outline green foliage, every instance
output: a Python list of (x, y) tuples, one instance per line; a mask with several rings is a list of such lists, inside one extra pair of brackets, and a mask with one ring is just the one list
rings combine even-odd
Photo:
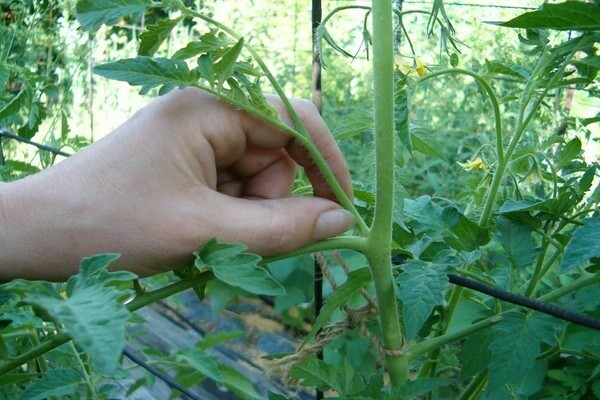
[(412, 340), (417, 334), (432, 312), (434, 308), (442, 304), (448, 284), (448, 280), (449, 266), (441, 264), (428, 264), (419, 260), (413, 260), (403, 265), (403, 272), (395, 279), (398, 285), (397, 296), (402, 303), (402, 313), (407, 340)]
[(132, 15), (139, 18), (146, 10), (146, 8), (152, 5), (152, 0), (105, 0), (101, 1), (95, 0), (83, 0), (76, 3), (77, 18), (82, 27), (86, 30), (95, 30), (103, 24), (112, 25), (116, 23), (125, 16)]
[(333, 390), (338, 393), (343, 394), (352, 394), (359, 390), (361, 384), (360, 380), (355, 379), (355, 372), (346, 360), (339, 368), (337, 366), (326, 364), (325, 362), (314, 357), (310, 357), (294, 365), (290, 370), (290, 376), (300, 380), (302, 385), (307, 386), (314, 387), (320, 390)]
[(219, 383), (223, 383), (223, 376), (215, 359), (207, 354), (203, 350), (197, 349), (190, 349), (176, 354), (176, 360), (184, 363), (201, 373), (205, 376)]
[(493, 339), (489, 346), (491, 357), (490, 377), (488, 389), (490, 398), (495, 398), (496, 392), (502, 389), (505, 384), (514, 382), (532, 367), (541, 350), (540, 344), (545, 343), (553, 346), (556, 340), (557, 323), (549, 317), (535, 313), (527, 315), (519, 312), (511, 312), (505, 314), (502, 320), (492, 328)]
[(146, 93), (151, 89), (160, 86), (160, 93), (165, 93), (176, 87), (185, 87), (195, 83), (199, 78), (198, 72), (194, 70), (189, 70), (186, 63), (165, 58), (150, 58), (143, 56), (139, 56), (133, 59), (127, 59), (101, 65), (95, 67), (94, 70), (96, 74), (112, 79), (124, 81), (134, 86), (143, 86), (139, 93)]
[(525, 224), (517, 220), (512, 220), (500, 215), (496, 220), (496, 226), (498, 230), (500, 242), (508, 254), (515, 268), (522, 268), (530, 266), (534, 261), (541, 250), (538, 248), (536, 243), (532, 236), (533, 230)]
[(50, 371), (44, 376), (36, 381), (24, 391), (19, 400), (42, 400), (52, 396), (65, 396), (74, 394), (76, 392), (77, 388), (82, 382), (82, 378), (78, 372), (72, 369), (56, 369)]
[(562, 3), (552, 4), (546, 3), (541, 6), (539, 10), (525, 13), (511, 20), (501, 24), (501, 26), (516, 28), (542, 28), (560, 30), (594, 31), (600, 29), (600, 5), (596, 4), (576, 1), (567, 1)]
[(583, 226), (577, 228), (573, 233), (572, 239), (567, 248), (563, 257), (561, 266), (564, 271), (570, 270), (580, 265), (584, 262), (592, 258), (600, 256), (600, 218), (591, 218), (583, 221)]
[(125, 344), (125, 323), (129, 316), (129, 312), (122, 303), (123, 299), (130, 295), (129, 291), (119, 290), (112, 285), (116, 283), (129, 281), (135, 278), (134, 274), (126, 272), (108, 272), (105, 268), (118, 257), (114, 255), (102, 255), (84, 259), (81, 264), (81, 271), (67, 281), (66, 300), (58, 292), (53, 292), (49, 295), (32, 293), (22, 301), (46, 312), (57, 323), (62, 326), (82, 349), (91, 356), (94, 367), (102, 373), (110, 374), (114, 372), (117, 367), (118, 361)]
[(246, 246), (238, 244), (232, 244), (220, 243), (214, 238), (206, 243), (200, 250), (194, 253), (196, 259), (194, 265), (200, 270), (206, 268), (213, 272), (217, 279), (229, 285), (241, 288), (251, 293), (257, 294), (274, 295), (281, 295), (285, 293), (285, 289), (263, 268), (257, 266), (261, 259), (258, 255), (245, 252)]
[(153, 56), (162, 44), (170, 35), (172, 31), (179, 23), (183, 19), (181, 17), (171, 20), (162, 20), (153, 25), (149, 25), (146, 32), (142, 33), (140, 36), (140, 43), (138, 53), (141, 56)]

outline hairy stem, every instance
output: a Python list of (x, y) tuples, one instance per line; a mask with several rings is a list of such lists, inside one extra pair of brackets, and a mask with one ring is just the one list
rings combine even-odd
[(495, 93), (487, 81), (477, 74), (471, 71), (463, 69), (450, 69), (431, 73), (424, 76), (418, 80), (418, 84), (433, 78), (443, 75), (451, 74), (466, 75), (471, 77), (479, 83), (489, 97), (492, 104), (494, 114), (496, 142), (497, 149), (496, 151), (498, 163), (504, 162), (503, 135), (501, 114), (500, 111), (499, 102)]
[(502, 320), (502, 315), (496, 315), (454, 332), (442, 335), (419, 343), (413, 346), (409, 351), (409, 357), (411, 361), (433, 350), (467, 337), (475, 333), (491, 327)]
[(510, 159), (513, 150), (504, 152), (502, 122), (498, 99), (491, 87), (482, 77), (472, 71), (461, 69), (450, 69), (429, 74), (421, 78), (418, 83), (446, 74), (458, 74), (467, 75), (475, 79), (485, 91), (491, 101), (494, 114), (495, 123), (496, 145), (497, 169), (490, 187), (479, 222), (479, 227), (485, 227), (490, 219), (497, 192), (502, 181), (507, 164), (507, 159)]
[(73, 342), (70, 342), (70, 346), (71, 350), (75, 356), (81, 369), (82, 374), (84, 375), (84, 379), (88, 390), (87, 389), (88, 396), (95, 400), (98, 399), (95, 388), (93, 384), (88, 370), (87, 369), (85, 364), (81, 358), (78, 351)]
[(278, 256), (266, 257), (261, 260), (260, 265), (267, 264), (293, 257), (331, 250), (348, 249), (356, 251), (361, 253), (367, 251), (367, 242), (365, 238), (361, 237), (352, 236), (350, 237), (337, 237), (310, 244), (294, 251)]
[[(374, 0), (372, 9), (373, 27), (374, 112), (374, 124), (376, 159), (376, 199), (374, 219), (367, 241), (369, 246), (366, 255), (370, 265), (378, 301), (380, 322), (384, 348), (401, 354), (403, 341), (396, 301), (395, 284), (393, 280), (391, 261), (392, 219), (394, 200), (394, 105), (393, 17), (391, 0)], [(407, 356), (385, 354), (386, 362), (392, 386), (397, 388), (408, 379), (409, 368)]]
[(476, 399), (481, 392), (483, 388), (487, 381), (488, 375), (487, 370), (481, 372), (475, 376), (458, 398), (457, 400), (469, 400)]
[[(493, 177), (492, 182), (488, 190), (482, 214), (478, 223), (482, 227), (486, 226), (491, 217), (496, 198), (510, 160), (523, 134), (534, 116), (537, 112), (547, 94), (562, 76), (565, 68), (570, 61), (574, 53), (572, 52), (560, 66), (555, 74), (546, 85), (533, 104), (528, 114), (523, 118), (526, 109), (529, 102), (529, 94), (535, 89), (529, 86), (525, 91), (527, 100), (523, 102), (519, 115), (519, 123), (517, 124), (515, 132), (508, 145), (502, 159), (499, 156), (497, 167)], [(503, 147), (499, 144), (498, 151)], [(531, 83), (532, 86), (537, 83)]]
[(569, 294), (577, 291), (584, 287), (592, 285), (596, 283), (600, 282), (600, 272), (592, 275), (587, 274), (587, 275), (580, 278), (569, 284), (562, 287), (556, 289), (546, 294), (539, 297), (539, 300), (546, 301), (552, 301)]

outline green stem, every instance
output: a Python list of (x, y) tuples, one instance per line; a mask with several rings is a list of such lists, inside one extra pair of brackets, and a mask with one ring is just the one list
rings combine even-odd
[[(498, 191), (502, 182), (509, 162), (522, 136), (535, 114), (536, 114), (549, 90), (553, 87), (560, 78), (564, 69), (572, 57), (574, 53), (572, 52), (559, 67), (557, 72), (546, 85), (543, 91), (537, 98), (526, 117), (523, 119), (524, 113), (529, 103), (530, 94), (534, 88), (535, 82), (531, 84), (532, 86), (525, 89), (525, 96), (521, 108), (518, 121), (515, 132), (509, 143), (502, 159), (499, 158), (496, 170), (487, 194), (482, 214), (479, 221), (479, 226), (483, 227), (487, 225), (492, 213)], [(503, 147), (499, 144), (498, 151)]]
[(260, 265), (268, 264), (285, 259), (298, 256), (320, 252), (331, 250), (348, 249), (363, 253), (367, 251), (367, 242), (365, 238), (361, 237), (352, 236), (350, 237), (337, 237), (310, 244), (294, 251), (279, 256), (265, 257), (260, 261)]
[(429, 74), (419, 79), (417, 83), (421, 83), (427, 80), (446, 74), (460, 74), (469, 76), (475, 79), (485, 91), (489, 97), (492, 105), (495, 121), (496, 145), (497, 165), (497, 169), (493, 179), (485, 202), (483, 211), (479, 220), (479, 227), (485, 227), (491, 215), (494, 202), (507, 165), (506, 160), (510, 158), (511, 151), (504, 152), (502, 124), (500, 109), (498, 100), (490, 85), (480, 76), (474, 72), (462, 69), (450, 69), (448, 70), (440, 71)]
[(352, 9), (359, 9), (367, 11), (371, 11), (371, 7), (367, 6), (353, 5), (346, 5), (348, 6), (344, 6), (336, 7), (323, 18), (320, 25), (322, 27), (324, 27), (327, 22), (336, 14), (342, 11)]
[(181, 280), (172, 284), (144, 294), (137, 296), (130, 302), (126, 304), (128, 311), (133, 312), (148, 305), (183, 291), (202, 284), (214, 279), (214, 275), (210, 272), (205, 272), (198, 275), (191, 276), (183, 280)]
[(496, 315), (459, 330), (426, 340), (415, 345), (409, 350), (409, 359), (412, 361), (421, 356), (431, 351), (469, 336), (475, 333), (491, 327), (502, 320), (502, 315)]
[(496, 145), (497, 149), (496, 151), (498, 163), (503, 163), (505, 158), (503, 147), (503, 139), (502, 122), (499, 104), (497, 97), (488, 82), (479, 75), (471, 71), (463, 69), (449, 69), (447, 70), (439, 71), (428, 74), (420, 78), (416, 83), (419, 84), (433, 78), (448, 74), (453, 74), (466, 75), (471, 77), (479, 83), (489, 97), (492, 104), (493, 111), (494, 113), (495, 125)]
[(561, 256), (562, 252), (557, 249), (548, 260), (538, 272), (532, 279), (529, 284), (527, 290), (526, 295), (529, 296), (533, 294), (537, 285), (541, 279), (545, 276), (548, 271), (560, 256)]
[(469, 400), (476, 399), (479, 394), (483, 388), (487, 380), (488, 375), (487, 370), (482, 372), (481, 372), (473, 378), (473, 379), (461, 394), (457, 400)]
[(569, 284), (562, 287), (556, 289), (546, 294), (539, 297), (539, 300), (546, 301), (552, 301), (569, 294), (579, 290), (584, 287), (592, 285), (596, 283), (600, 282), (600, 273), (596, 273), (595, 275), (590, 275), (582, 277)]
[(540, 254), (539, 253), (532, 277), (525, 292), (525, 296), (529, 297), (533, 292), (537, 284), (541, 278), (541, 272), (543, 268), (544, 262), (549, 245), (548, 241), (543, 241)]
[[(368, 245), (366, 256), (370, 264), (379, 308), (379, 315), (384, 348), (401, 353), (403, 346), (403, 339), (399, 319), (391, 262), (392, 219), (394, 196), (394, 78), (393, 16), (391, 0), (374, 0), (372, 5), (374, 93), (374, 125), (376, 160), (376, 199), (374, 219), (367, 241)], [(409, 370), (408, 357), (386, 354), (385, 358), (392, 386), (397, 388), (408, 379)]]
[[(33, 346), (39, 346), (40, 344), (39, 338), (36, 330), (32, 331), (28, 331), (30, 339), (31, 339)], [(49, 370), (49, 367), (46, 359), (44, 356), (40, 356), (38, 360), (40, 366), (40, 370), (45, 373)]]
[[(126, 304), (127, 309), (131, 312), (135, 311), (145, 306), (190, 288), (203, 284), (214, 278), (212, 273), (208, 272), (193, 276), (170, 285), (144, 294), (133, 299), (130, 303)], [(0, 365), (0, 376), (5, 374), (18, 367), (42, 355), (71, 340), (71, 338), (66, 332), (62, 332), (45, 341), (38, 346), (28, 351), (10, 359)]]
[(65, 332), (58, 334), (34, 348), (17, 356), (12, 358), (0, 365), (0, 376), (5, 374), (18, 367), (38, 357), (71, 340), (70, 336)]
[(70, 345), (71, 349), (79, 363), (81, 369), (84, 376), (85, 382), (88, 388), (88, 392), (92, 399), (96, 400), (98, 399), (95, 388), (93, 384), (88, 370), (87, 369), (85, 364), (81, 358), (77, 349), (71, 340)]

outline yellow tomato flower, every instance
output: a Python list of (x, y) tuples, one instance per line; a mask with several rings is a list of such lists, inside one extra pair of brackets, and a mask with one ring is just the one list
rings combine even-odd
[(538, 169), (539, 168), (535, 168), (530, 174), (525, 177), (525, 182), (528, 184), (537, 184), (543, 182), (543, 177), (540, 173)]
[(418, 57), (415, 57), (415, 70), (420, 77), (424, 76), (427, 72), (427, 68), (426, 64), (423, 60)]
[(427, 64), (419, 57), (415, 56), (412, 64), (405, 62), (401, 62), (401, 58), (398, 54), (395, 57), (395, 64), (399, 67), (400, 71), (406, 75), (417, 75), (420, 77), (424, 76), (427, 72)]
[(459, 165), (464, 169), (468, 171), (487, 170), (487, 166), (481, 156), (477, 156), (475, 159), (467, 161), (468, 162), (462, 163), (458, 162)]

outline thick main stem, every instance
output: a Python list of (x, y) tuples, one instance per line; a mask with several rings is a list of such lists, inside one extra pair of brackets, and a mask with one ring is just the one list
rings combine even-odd
[(391, 0), (374, 0), (372, 9), (373, 27), (374, 112), (374, 126), (376, 157), (376, 206), (373, 224), (368, 237), (368, 250), (366, 255), (370, 265), (378, 301), (380, 321), (384, 347), (390, 351), (385, 356), (392, 386), (398, 387), (408, 379), (408, 357), (401, 354), (403, 343), (399, 320), (391, 262), (392, 218), (394, 199), (394, 110), (393, 16)]

